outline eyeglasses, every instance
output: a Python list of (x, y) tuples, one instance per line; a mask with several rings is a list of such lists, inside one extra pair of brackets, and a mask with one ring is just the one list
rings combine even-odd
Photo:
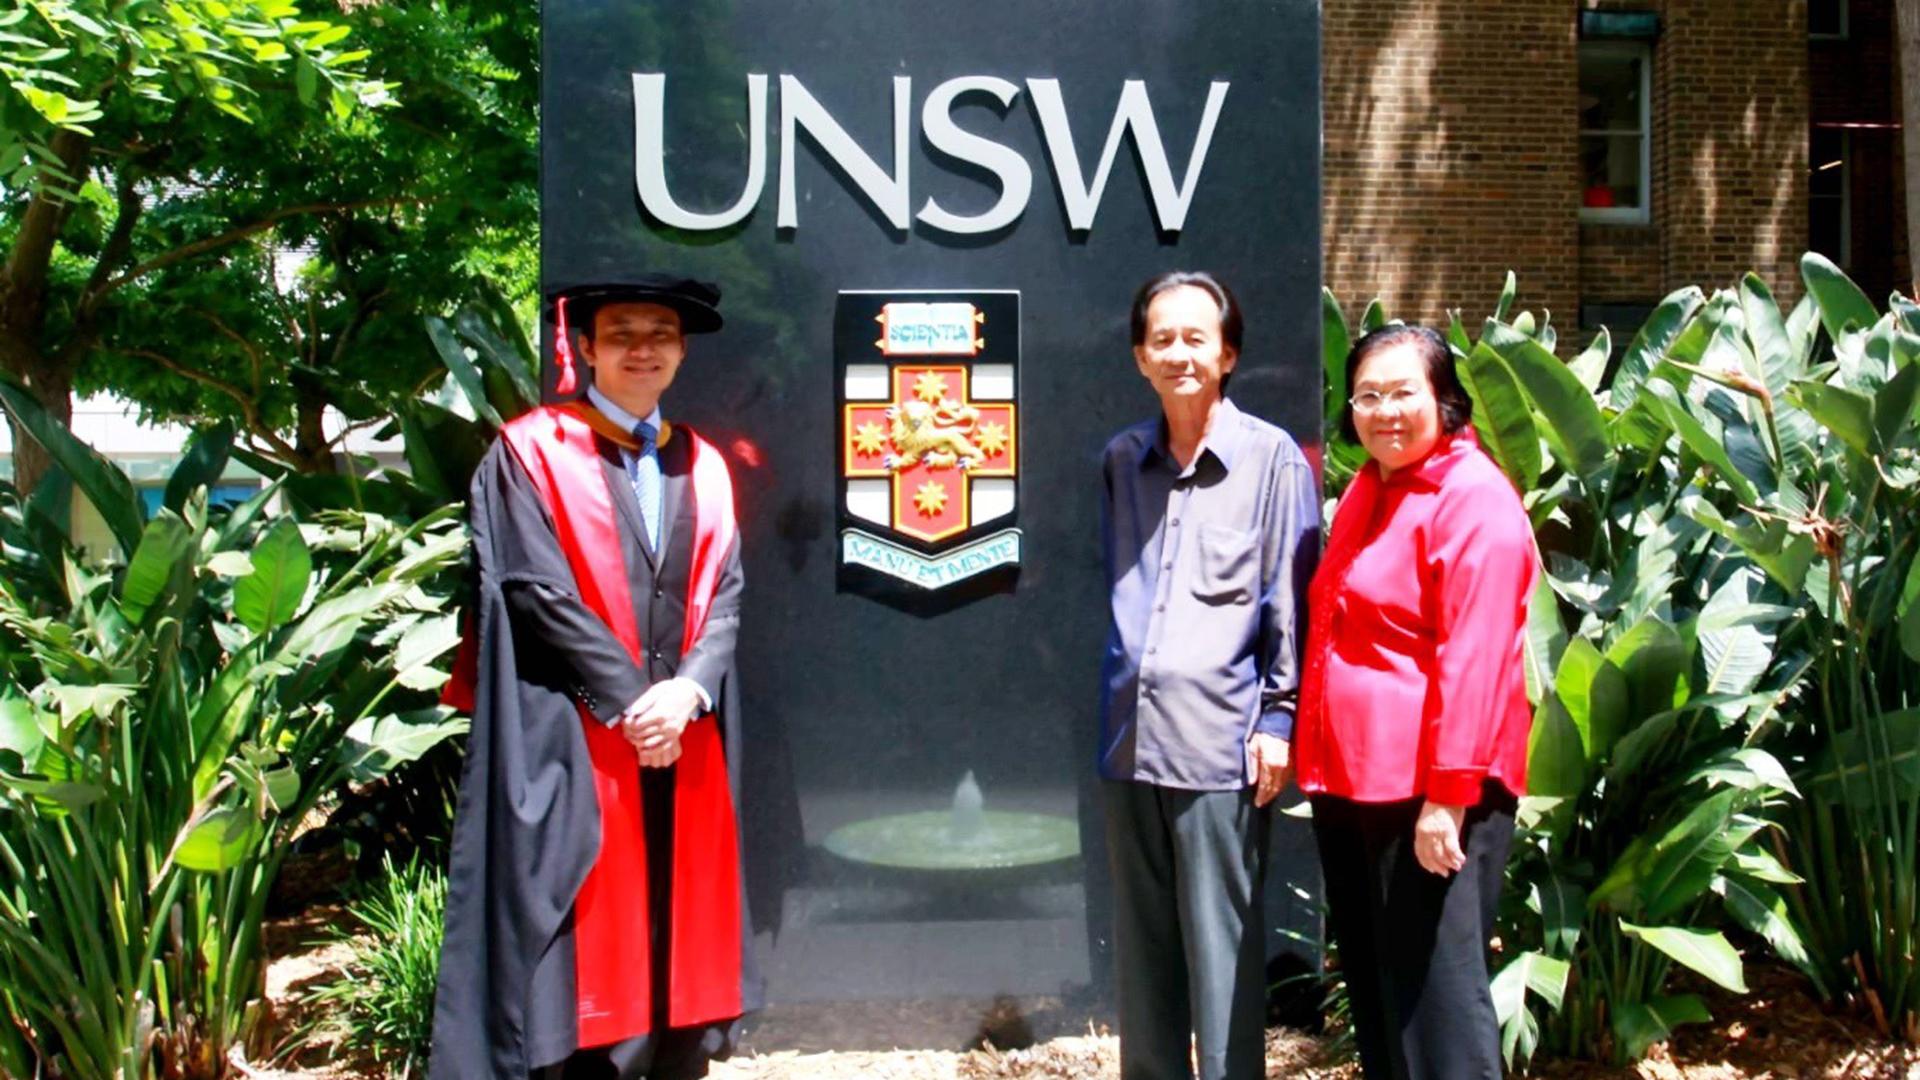
[(1397, 410), (1405, 410), (1412, 407), (1425, 396), (1425, 390), (1406, 387), (1400, 387), (1384, 393), (1369, 390), (1356, 395), (1348, 399), (1348, 403), (1356, 413), (1375, 413), (1390, 405)]

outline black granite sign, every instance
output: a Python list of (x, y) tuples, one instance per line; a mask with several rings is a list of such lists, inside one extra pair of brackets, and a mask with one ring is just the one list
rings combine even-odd
[[(747, 735), (744, 811), (752, 906), (773, 1001), (1061, 999), (1069, 1013), (1100, 1009), (1108, 904), (1092, 761), (1105, 610), (1100, 551), (1099, 453), (1109, 435), (1158, 407), (1129, 353), (1127, 314), (1134, 287), (1165, 268), (1211, 269), (1237, 290), (1247, 315), (1246, 345), (1232, 385), (1236, 403), (1287, 428), (1314, 455), (1319, 439), (1319, 12), (1314, 0), (1186, 6), (1149, 0), (987, 0), (966, 4), (548, 0), (543, 6), (542, 259), (548, 281), (666, 269), (719, 282), (727, 329), (695, 339), (664, 411), (701, 429), (731, 456), (739, 492), (748, 585), (740, 652)], [(1315, 932), (1292, 887), (1315, 888), (1300, 824), (1287, 824), (1269, 893), (1276, 952), (1280, 925)]]

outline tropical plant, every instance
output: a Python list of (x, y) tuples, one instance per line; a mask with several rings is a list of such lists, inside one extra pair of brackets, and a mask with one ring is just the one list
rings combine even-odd
[(1786, 820), (1785, 862), (1807, 880), (1786, 887), (1787, 909), (1806, 937), (1802, 967), (1829, 998), (1857, 997), (1884, 1033), (1920, 1043), (1920, 667), (1920, 431), (1914, 422), (1920, 399), (1920, 308), (1896, 293), (1883, 316), (1838, 269), (1818, 255), (1808, 255), (1801, 268), (1831, 349), (1819, 358), (1804, 346), (1810, 329), (1782, 336), (1763, 306), (1746, 312), (1746, 333), (1715, 331), (1735, 343), (1732, 352), (1701, 373), (1735, 388), (1749, 425), (1769, 433), (1754, 472), (1779, 477), (1736, 517), (1713, 526), (1736, 540), (1753, 560), (1805, 581), (1797, 591), (1802, 620), (1790, 640), (1793, 648), (1812, 657), (1809, 693), (1780, 738), (1808, 797)]
[[(463, 723), (428, 701), (445, 676), (438, 666), (457, 638), (446, 582), (463, 555), (464, 538), (451, 507), (405, 525), (364, 511), (332, 510), (300, 518), (270, 515), (275, 487), (230, 511), (207, 509), (203, 488), (226, 449), (204, 440), (177, 470), (164, 508), (147, 520), (124, 475), (75, 441), (19, 388), (0, 382), (0, 403), (47, 448), (120, 536), (125, 558), (94, 562), (65, 545), (39, 555), (53, 580), (22, 589), (11, 572), (0, 584), (0, 953), (0, 1073), (73, 1077), (222, 1076), (273, 1033), (264, 998), (261, 929), (269, 892), (294, 835), (348, 782), (369, 783), (463, 729)], [(14, 505), (0, 524), (30, 519)]]
[[(1681, 364), (1698, 361), (1712, 339), (1692, 319), (1705, 300), (1696, 289), (1678, 292), (1661, 305), (1610, 372), (1610, 338), (1604, 332), (1569, 365), (1556, 358), (1551, 321), (1510, 311), (1516, 285), (1510, 277), (1494, 314), (1472, 340), (1455, 316), (1448, 330), (1482, 444), (1522, 490), (1547, 566), (1532, 605), (1526, 664), (1530, 697), (1536, 702), (1529, 781), (1508, 891), (1525, 902), (1502, 926), (1506, 960), (1493, 985), (1509, 1060), (1526, 1059), (1540, 1046), (1591, 1058), (1635, 1059), (1679, 1023), (1707, 1018), (1700, 998), (1670, 990), (1675, 964), (1736, 992), (1745, 988), (1741, 957), (1719, 929), (1721, 908), (1755, 929), (1778, 930), (1744, 901), (1789, 876), (1769, 852), (1769, 812), (1796, 790), (1780, 762), (1758, 743), (1798, 683), (1774, 664), (1776, 635), (1794, 613), (1782, 588), (1764, 577), (1737, 545), (1678, 509), (1696, 504), (1738, 513), (1737, 496), (1700, 483), (1703, 468), (1728, 468), (1724, 423)], [(1346, 333), (1329, 298), (1326, 358), (1330, 383)], [(1545, 1026), (1535, 1017), (1535, 1000), (1548, 1007)]]
[(337, 929), (336, 939), (352, 943), (346, 976), (313, 992), (308, 1000), (321, 1006), (336, 1006), (350, 1045), (366, 1049), (394, 1076), (404, 1080), (426, 1061), (430, 1043), (446, 895), (446, 877), (436, 866), (413, 860), (398, 867), (387, 857), (380, 874), (362, 896), (347, 905), (352, 924)]

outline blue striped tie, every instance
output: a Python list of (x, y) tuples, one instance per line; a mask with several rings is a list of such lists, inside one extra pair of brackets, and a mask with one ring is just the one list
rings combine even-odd
[(655, 440), (657, 432), (653, 425), (641, 420), (633, 427), (633, 433), (640, 443), (639, 449), (627, 458), (628, 469), (650, 549), (657, 553), (662, 490), (660, 465)]

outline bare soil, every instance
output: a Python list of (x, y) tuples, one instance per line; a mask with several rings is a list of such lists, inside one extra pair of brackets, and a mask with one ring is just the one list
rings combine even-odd
[[(713, 1067), (714, 1080), (1052, 1080), (1117, 1076), (1117, 1041), (1106, 1029), (1070, 1031), (1055, 1014), (1059, 1004), (1000, 1002), (924, 1002), (782, 1008), (768, 1013), (749, 1033), (745, 1053)], [(1920, 1048), (1879, 1034), (1866, 1011), (1828, 1008), (1813, 999), (1795, 972), (1758, 962), (1749, 966), (1751, 993), (1737, 996), (1706, 986), (1685, 987), (1706, 997), (1716, 1021), (1685, 1028), (1635, 1066), (1624, 1068), (1565, 1061), (1543, 1062), (1530, 1074), (1550, 1080), (1920, 1080)], [(267, 992), (284, 1037), (273, 1065), (246, 1064), (244, 1074), (266, 1080), (371, 1080), (393, 1076), (392, 1069), (345, 1044), (345, 1034), (301, 1000), (303, 992), (342, 976), (349, 946), (329, 940), (328, 928), (344, 917), (338, 907), (323, 905), (269, 928), (269, 947), (278, 955), (269, 968)], [(1267, 1033), (1267, 1076), (1321, 1080), (1361, 1080), (1358, 1065), (1329, 1059), (1329, 1039), (1277, 1027)], [(975, 1034), (942, 1048), (883, 1049), (926, 1029), (927, 1010), (955, 1009), (953, 1031), (971, 1026)], [(872, 1046), (863, 1050), (827, 1050), (827, 1046)]]

